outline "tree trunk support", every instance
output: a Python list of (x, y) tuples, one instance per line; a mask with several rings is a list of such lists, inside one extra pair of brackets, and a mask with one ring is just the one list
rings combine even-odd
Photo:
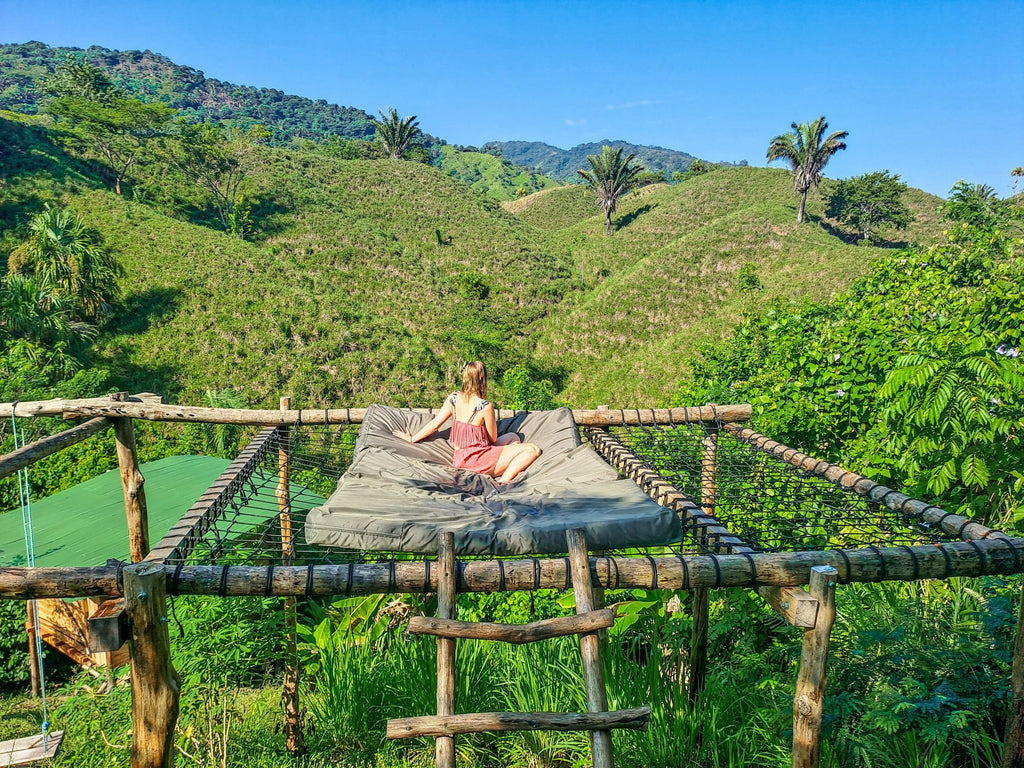
[(1018, 611), (1011, 678), (1012, 702), (1004, 737), (1003, 768), (1024, 768), (1024, 580), (1021, 584), (1021, 597)]
[[(437, 598), (438, 604), (437, 617), (443, 620), (453, 620), (457, 617), (456, 594), (457, 579), (454, 555), (454, 534), (448, 530), (439, 534), (438, 549), (438, 587)], [(455, 715), (456, 699), (455, 662), (456, 646), (456, 639), (439, 637), (437, 651), (437, 713), (439, 717)], [(436, 740), (436, 768), (456, 768), (454, 736), (439, 736)]]
[(41, 695), (41, 677), (35, 628), (37, 611), (35, 600), (26, 602), (27, 610), (26, 628), (28, 639), (28, 646), (30, 670), (30, 676), (31, 696), (35, 698)]
[(839, 571), (829, 566), (812, 566), (810, 581), (810, 593), (819, 603), (816, 625), (804, 632), (803, 643), (794, 701), (793, 753), (792, 758), (793, 768), (816, 768), (819, 764), (822, 713), (827, 679), (827, 664), (831, 631), (835, 617), (835, 589)]
[[(285, 602), (285, 626), (286, 630), (285, 669), (282, 696), (285, 713), (285, 724), (286, 746), (290, 754), (298, 756), (305, 751), (302, 713), (299, 698), (299, 682), (300, 674), (297, 649), (297, 601), (295, 597), (286, 597)], [(279, 520), (281, 535), (282, 565), (294, 565), (294, 547), (290, 509), (290, 470), (288, 450), (290, 432), (288, 427), (281, 427), (278, 457), (278, 485), (276, 491), (279, 509)], [(281, 397), (280, 402), (281, 411), (289, 410), (291, 406), (291, 397)]]
[(166, 611), (165, 588), (166, 576), (162, 566), (151, 564), (138, 564), (125, 567), (123, 574), (124, 590), (131, 628), (130, 642), (133, 734), (131, 753), (131, 768), (172, 768), (174, 755), (174, 732), (179, 710), (180, 680), (172, 665)]
[[(698, 699), (705, 686), (706, 681), (709, 620), (709, 588), (697, 588), (692, 592), (692, 615), (693, 621), (691, 637), (690, 668), (688, 692), (688, 700), (692, 703)], [(710, 518), (714, 518), (717, 490), (717, 464), (718, 428), (716, 424), (706, 424), (702, 450), (701, 491), (701, 511)]]
[[(591, 714), (607, 712), (608, 706), (600, 639), (597, 631), (579, 635), (588, 710)], [(577, 613), (589, 613), (595, 609), (593, 586), (584, 530), (577, 528), (567, 532), (567, 539)], [(613, 768), (613, 756), (610, 730), (591, 730), (590, 735), (594, 768)]]
[[(140, 471), (132, 418), (120, 417), (113, 420), (119, 468), (124, 493), (131, 561), (135, 563), (141, 562), (150, 551), (148, 515), (144, 486), (145, 479)], [(111, 396), (114, 401), (123, 402), (127, 400), (127, 393), (118, 393)]]

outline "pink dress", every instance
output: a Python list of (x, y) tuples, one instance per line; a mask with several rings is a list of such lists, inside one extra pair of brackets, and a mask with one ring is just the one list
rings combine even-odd
[[(476, 425), (454, 419), (454, 405), (457, 393), (452, 394), (453, 422), (449, 439), (456, 449), (453, 458), (453, 467), (487, 474), (491, 472), (497, 463), (503, 448), (491, 443), (484, 424)], [(475, 407), (474, 415), (489, 404), (485, 399)]]

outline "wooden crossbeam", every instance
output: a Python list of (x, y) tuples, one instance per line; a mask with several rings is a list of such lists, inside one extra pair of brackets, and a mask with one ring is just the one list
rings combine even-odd
[(602, 713), (499, 712), (477, 713), (448, 716), (424, 716), (389, 720), (387, 726), (387, 739), (402, 739), (422, 736), (435, 737), (484, 732), (504, 732), (534, 730), (561, 731), (607, 731), (611, 729), (646, 730), (651, 710), (649, 706)]
[(528, 643), (563, 636), (592, 632), (611, 627), (614, 623), (616, 612), (612, 609), (603, 609), (573, 616), (559, 617), (518, 625), (478, 622), (466, 622), (423, 616), (411, 617), (408, 624), (409, 634), (430, 635), (449, 638), (491, 640), (517, 644)]

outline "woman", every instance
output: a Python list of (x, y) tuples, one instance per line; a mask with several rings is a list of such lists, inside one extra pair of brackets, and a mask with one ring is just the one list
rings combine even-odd
[(438, 415), (414, 435), (407, 431), (394, 430), (394, 435), (414, 444), (433, 434), (451, 417), (453, 421), (450, 438), (456, 449), (453, 459), (453, 466), (458, 469), (465, 469), (490, 475), (501, 484), (509, 483), (517, 477), (541, 455), (541, 449), (533, 443), (522, 443), (516, 434), (511, 433), (498, 437), (495, 412), (492, 404), (485, 399), (487, 391), (487, 376), (485, 364), (479, 361), (470, 363), (464, 368), (462, 390), (451, 394), (445, 401)]

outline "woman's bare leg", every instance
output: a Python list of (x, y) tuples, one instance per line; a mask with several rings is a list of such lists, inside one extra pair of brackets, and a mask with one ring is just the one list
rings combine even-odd
[(499, 484), (507, 483), (514, 479), (540, 456), (542, 450), (533, 443), (514, 443), (503, 447), (499, 459), (491, 473), (496, 479)]
[(521, 443), (521, 439), (515, 432), (511, 432), (500, 436), (495, 440), (494, 445), (502, 446)]

